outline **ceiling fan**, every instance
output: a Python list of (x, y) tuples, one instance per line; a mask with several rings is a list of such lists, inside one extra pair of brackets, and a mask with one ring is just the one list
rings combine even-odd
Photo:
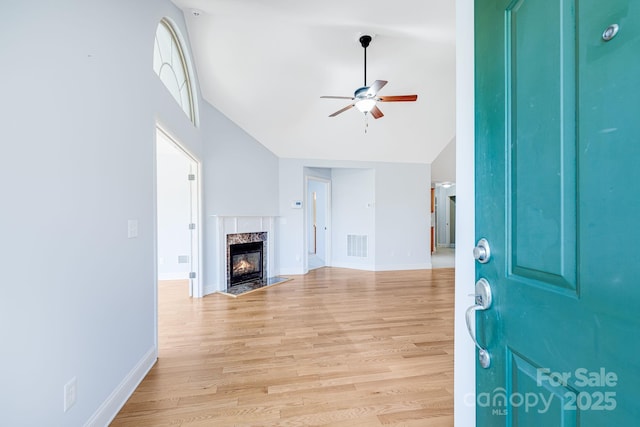
[(404, 102), (417, 100), (417, 95), (378, 96), (378, 91), (384, 87), (388, 82), (384, 80), (376, 80), (370, 86), (366, 86), (367, 79), (366, 68), (367, 61), (366, 50), (372, 40), (371, 35), (363, 35), (358, 39), (364, 49), (364, 86), (356, 90), (353, 97), (339, 96), (321, 96), (321, 98), (340, 99), (348, 99), (353, 101), (352, 103), (330, 115), (329, 117), (334, 117), (354, 107), (365, 114), (370, 113), (376, 119), (383, 117), (383, 113), (377, 106), (377, 102)]

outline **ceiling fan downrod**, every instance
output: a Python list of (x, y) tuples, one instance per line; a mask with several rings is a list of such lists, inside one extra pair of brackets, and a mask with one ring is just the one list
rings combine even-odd
[(369, 45), (372, 39), (372, 37), (368, 35), (362, 35), (359, 39), (359, 40), (361, 44), (364, 49), (364, 82), (363, 86), (366, 87), (367, 85), (367, 48)]

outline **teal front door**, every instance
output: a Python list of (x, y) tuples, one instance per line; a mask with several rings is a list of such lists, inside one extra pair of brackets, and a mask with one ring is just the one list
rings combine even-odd
[(487, 262), (476, 262), (476, 277), (486, 279), (492, 294), (491, 306), (475, 313), (475, 333), (479, 347), (486, 350), (484, 365), (476, 364), (476, 410), (478, 426), (637, 426), (640, 422), (640, 0), (479, 0), (475, 1), (476, 239), (486, 238), (491, 250)]

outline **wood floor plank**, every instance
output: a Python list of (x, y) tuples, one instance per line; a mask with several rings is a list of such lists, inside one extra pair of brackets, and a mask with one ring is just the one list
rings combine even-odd
[(188, 298), (186, 283), (161, 281), (158, 290), (159, 360), (113, 421), (111, 426), (352, 426), (403, 426), (440, 427), (453, 425), (453, 321), (454, 269), (376, 272), (323, 267), (284, 283), (235, 298), (217, 294), (198, 299)]

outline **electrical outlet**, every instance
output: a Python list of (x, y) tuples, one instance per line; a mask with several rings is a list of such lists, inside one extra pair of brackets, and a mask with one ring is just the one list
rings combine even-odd
[(66, 412), (75, 404), (77, 397), (77, 380), (74, 376), (64, 387), (64, 412)]

